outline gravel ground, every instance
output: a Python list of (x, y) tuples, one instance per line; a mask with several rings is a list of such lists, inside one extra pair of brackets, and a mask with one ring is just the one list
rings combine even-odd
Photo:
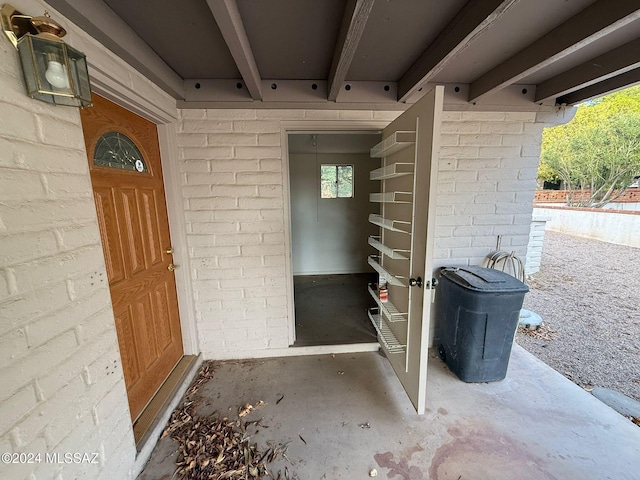
[(640, 262), (640, 249), (546, 231), (540, 272), (532, 275), (529, 281), (530, 291), (525, 297), (524, 308), (540, 314), (544, 323), (538, 334), (528, 335), (518, 331), (516, 342), (556, 370), (587, 390), (599, 386), (614, 389), (640, 401), (640, 277), (638, 273)]

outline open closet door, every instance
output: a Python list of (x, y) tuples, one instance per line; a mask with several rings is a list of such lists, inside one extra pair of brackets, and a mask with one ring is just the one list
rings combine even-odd
[(372, 158), (382, 158), (382, 166), (370, 172), (371, 181), (380, 181), (380, 193), (371, 194), (370, 200), (381, 204), (380, 214), (369, 215), (369, 221), (380, 227), (379, 235), (370, 237), (369, 242), (379, 253), (369, 257), (369, 264), (378, 272), (381, 285), (386, 281), (386, 291), (372, 284), (369, 289), (377, 304), (377, 308), (371, 310), (369, 315), (378, 333), (378, 338), (392, 366), (418, 413), (423, 414), (426, 407), (426, 388), (430, 314), (432, 299), (433, 248), (440, 127), (444, 88), (438, 85), (387, 127), (383, 132), (383, 141), (371, 149)]

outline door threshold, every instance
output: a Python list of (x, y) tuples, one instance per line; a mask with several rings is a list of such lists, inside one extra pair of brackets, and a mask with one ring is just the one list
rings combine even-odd
[(369, 343), (359, 343), (351, 344), (329, 345), (305, 346), (290, 346), (289, 349), (292, 355), (307, 355), (330, 354), (352, 353), (356, 353), (376, 351), (380, 348), (380, 344), (377, 342), (373, 342)]
[(165, 423), (168, 419), (163, 418), (175, 407), (174, 403), (178, 402), (197, 371), (200, 362), (197, 361), (199, 357), (194, 355), (184, 355), (176, 365), (157, 392), (133, 424), (133, 432), (137, 451), (140, 452), (158, 426), (163, 427), (160, 423)]

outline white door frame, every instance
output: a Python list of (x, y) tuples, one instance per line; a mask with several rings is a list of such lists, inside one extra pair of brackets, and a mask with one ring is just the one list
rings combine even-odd
[[(281, 126), (282, 165), (283, 178), (285, 245), (285, 268), (287, 295), (287, 303), (289, 323), (289, 346), (292, 347), (295, 341), (295, 314), (294, 285), (292, 259), (292, 245), (290, 181), (290, 169), (288, 143), (288, 134), (315, 133), (351, 133), (377, 131), (381, 131), (390, 124), (392, 120), (342, 120), (302, 121), (282, 121)], [(314, 352), (321, 349), (313, 347)], [(330, 347), (337, 352), (335, 346)]]

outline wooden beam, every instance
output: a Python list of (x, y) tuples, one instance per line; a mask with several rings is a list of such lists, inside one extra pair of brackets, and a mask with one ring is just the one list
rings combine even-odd
[(238, 9), (236, 0), (207, 0), (207, 3), (221, 32), (251, 96), (255, 100), (262, 100), (262, 95), (261, 78), (255, 60), (244, 26), (243, 22)]
[(482, 96), (490, 94), (510, 84), (515, 83), (533, 73), (575, 52), (589, 44), (640, 18), (640, 3), (636, 0), (598, 0), (570, 19), (474, 81), (471, 85), (469, 101), (473, 101)]
[(552, 99), (583, 88), (640, 67), (640, 38), (639, 38), (601, 55), (541, 83), (536, 88), (536, 102)]
[(375, 0), (350, 0), (346, 5), (338, 38), (328, 78), (329, 84), (328, 100), (335, 101), (348, 72), (372, 9)]
[(47, 0), (47, 3), (99, 42), (149, 79), (174, 98), (179, 99), (184, 99), (184, 88), (183, 81), (155, 52), (149, 45), (145, 42), (111, 9), (102, 0)]
[(557, 99), (557, 104), (573, 105), (623, 89), (640, 83), (640, 68), (638, 68), (619, 75), (562, 96)]
[(507, 11), (520, 0), (470, 0), (429, 46), (415, 63), (407, 70), (399, 81), (398, 100), (404, 102), (415, 93), (417, 89), (431, 80), (452, 60), (457, 56)]
[[(350, 90), (342, 89), (336, 101), (328, 101), (328, 81), (324, 79), (307, 80), (272, 79), (263, 81), (264, 98), (257, 102), (246, 95), (246, 90), (237, 90), (236, 85), (238, 79), (220, 79), (216, 80), (198, 79), (185, 81), (187, 88), (184, 101), (177, 101), (178, 108), (217, 109), (291, 109), (360, 110), (403, 111), (414, 102), (414, 98), (405, 103), (397, 102), (397, 85), (389, 82), (349, 81)], [(535, 85), (511, 85), (491, 96), (472, 104), (467, 101), (469, 84), (453, 83), (445, 83), (445, 111), (508, 112), (547, 112), (556, 114), (557, 106), (552, 102), (534, 103)], [(429, 84), (424, 87), (424, 91), (432, 89), (435, 84)], [(277, 84), (277, 89), (269, 88), (272, 83)], [(200, 84), (200, 88), (195, 87), (196, 82)]]

